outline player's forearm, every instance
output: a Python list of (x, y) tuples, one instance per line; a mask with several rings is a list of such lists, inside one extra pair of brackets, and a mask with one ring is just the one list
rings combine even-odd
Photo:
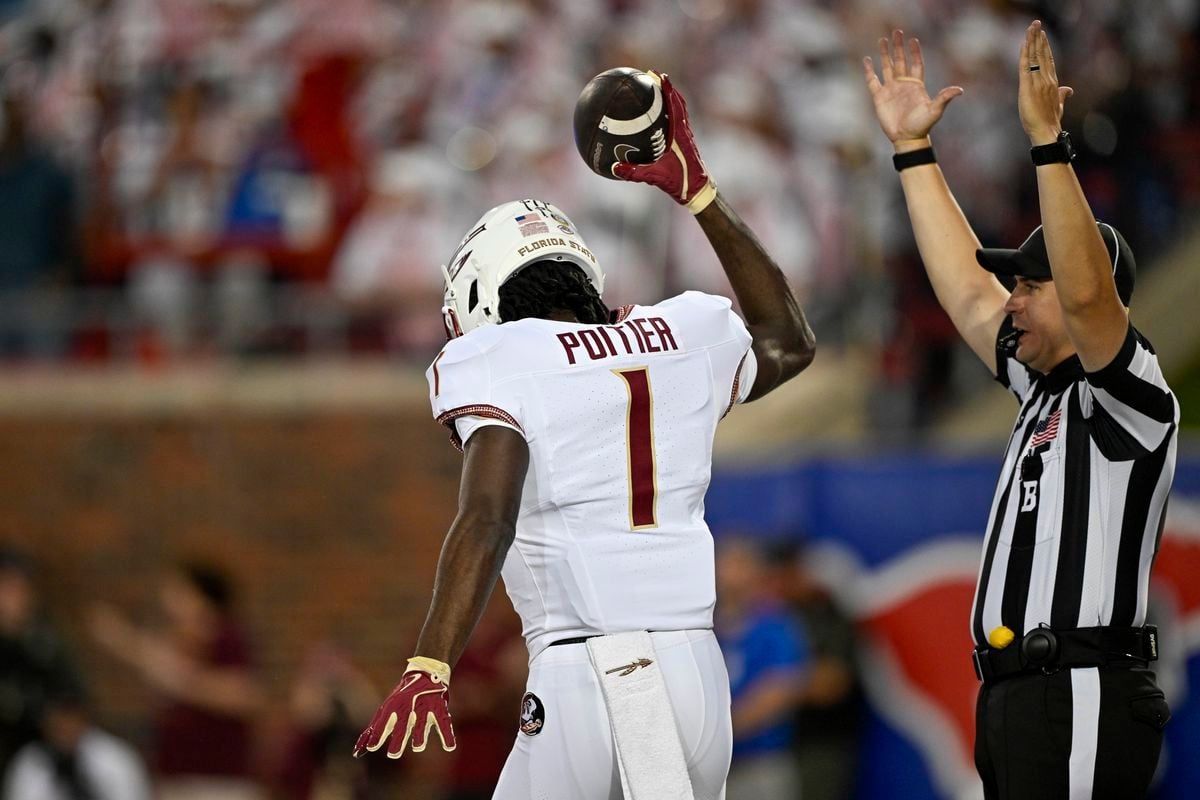
[(431, 606), (416, 646), (415, 654), (445, 662), (452, 666), (457, 662), (494, 589), (506, 554), (515, 536), (515, 528), (510, 522), (490, 520), (460, 514), (447, 534), (438, 563)]
[(777, 354), (772, 360), (778, 362), (780, 375), (776, 383), (781, 383), (806, 367), (815, 355), (815, 336), (784, 274), (747, 226), (718, 193), (715, 200), (696, 217), (715, 252), (727, 276), (758, 349), (765, 346)]
[(1037, 167), (1040, 208), (1049, 259), (1059, 301), (1066, 315), (1092, 308), (1101, 303), (1110, 303), (1115, 309), (1119, 304), (1112, 275), (1112, 265), (1092, 212), (1072, 167), (1067, 164), (1056, 163)]

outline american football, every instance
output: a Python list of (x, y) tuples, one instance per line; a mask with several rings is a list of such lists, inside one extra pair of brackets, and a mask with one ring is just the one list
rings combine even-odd
[(611, 169), (616, 162), (653, 163), (666, 151), (668, 118), (659, 82), (645, 72), (623, 66), (600, 73), (586, 84), (576, 104), (574, 114), (574, 136), (580, 155), (593, 171), (605, 177), (614, 178)]

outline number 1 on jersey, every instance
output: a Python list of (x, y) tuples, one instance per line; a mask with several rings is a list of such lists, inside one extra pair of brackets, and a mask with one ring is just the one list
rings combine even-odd
[(653, 436), (653, 410), (648, 368), (613, 370), (625, 383), (629, 401), (627, 412), (627, 453), (631, 530), (637, 530), (656, 527), (656, 469)]

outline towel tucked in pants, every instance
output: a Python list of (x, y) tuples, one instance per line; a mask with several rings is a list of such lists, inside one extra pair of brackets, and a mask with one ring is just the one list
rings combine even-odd
[[(623, 800), (611, 729), (602, 693), (585, 643), (546, 648), (531, 662), (527, 690), (534, 697), (523, 704), (523, 727), (532, 733), (520, 732), (497, 786), (493, 800)], [(732, 743), (728, 676), (721, 651), (711, 631), (652, 632), (651, 636), (674, 713), (696, 800), (724, 800)]]

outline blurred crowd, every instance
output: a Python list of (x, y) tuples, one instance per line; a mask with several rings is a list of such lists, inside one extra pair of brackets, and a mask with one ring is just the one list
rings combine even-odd
[(1023, 26), (1038, 15), (1053, 35), (1064, 81), (1076, 88), (1066, 116), (1082, 152), (1078, 168), (1096, 213), (1121, 227), (1144, 265), (1168, 245), (1200, 195), (1196, 65), (1197, 0), (674, 0), (452, 0), (2, 0), (0, 23), (0, 357), (152, 362), (209, 355), (388, 353), (424, 362), (441, 342), (439, 265), (480, 212), (501, 201), (532, 195), (552, 201), (570, 213), (609, 273), (610, 303), (653, 302), (684, 287), (726, 292), (721, 271), (697, 227), (652, 191), (589, 174), (574, 148), (570, 114), (583, 83), (602, 69), (628, 64), (667, 70), (689, 98), (702, 150), (718, 184), (787, 271), (826, 345), (864, 344), (878, 357), (880, 390), (914, 402), (885, 404), (900, 425), (920, 421), (951, 388), (954, 334), (922, 278), (884, 139), (871, 116), (859, 62), (894, 25), (922, 37), (932, 88), (958, 83), (967, 89), (938, 130), (938, 157), (985, 244), (1015, 246), (1036, 220), (1035, 186), (1015, 108), (1015, 60)]
[[(370, 800), (399, 797), (462, 800), (489, 798), (516, 731), (516, 708), (523, 689), (526, 653), (516, 620), (506, 603), (495, 603), (479, 625), (455, 672), (455, 725), (464, 749), (396, 762), (380, 758), (354, 762), (349, 753), (360, 728), (383, 696), (379, 688), (353, 663), (353, 644), (314, 641), (299, 660), (273, 672), (260, 663), (262, 644), (245, 621), (244, 601), (226, 569), (204, 560), (165, 565), (159, 580), (145, 586), (136, 606), (123, 608), (102, 598), (67, 604), (80, 638), (73, 641), (48, 620), (45, 577), (28, 557), (12, 549), (0, 549), (0, 800)], [(143, 712), (124, 719), (112, 697), (92, 696), (96, 674), (106, 661), (115, 664), (135, 696), (142, 695)]]
[(806, 551), (794, 540), (768, 545), (760, 539), (727, 535), (717, 539), (717, 609), (714, 627), (722, 648), (730, 680), (734, 745), (726, 800), (758, 800), (762, 798), (790, 798), (794, 800), (847, 800), (855, 796), (855, 774), (864, 709), (854, 625), (827, 586), (818, 580)]
[[(527, 654), (515, 615), (504, 599), (491, 603), (454, 671), (454, 723), (460, 747), (449, 755), (434, 749), (396, 762), (381, 758), (351, 759), (350, 746), (382, 696), (382, 688), (355, 665), (354, 651), (362, 642), (313, 641), (299, 661), (266, 668), (256, 653), (263, 645), (245, 619), (245, 601), (227, 570), (203, 559), (165, 565), (159, 581), (141, 586), (139, 599), (128, 608), (99, 597), (67, 605), (74, 624), (61, 627), (50, 623), (46, 580), (34, 562), (18, 551), (0, 548), (0, 800), (379, 800), (401, 796), (438, 800), (488, 800), (517, 733)], [(756, 800), (765, 797), (843, 800), (853, 797), (863, 703), (859, 684), (854, 627), (807, 564), (805, 552), (794, 544), (766, 546), (752, 537), (725, 536), (718, 538), (716, 631), (724, 652), (731, 683), (734, 746), (728, 800)], [(142, 711), (130, 718), (111, 697), (93, 695), (97, 671), (106, 664), (117, 667), (134, 696), (143, 696)]]

